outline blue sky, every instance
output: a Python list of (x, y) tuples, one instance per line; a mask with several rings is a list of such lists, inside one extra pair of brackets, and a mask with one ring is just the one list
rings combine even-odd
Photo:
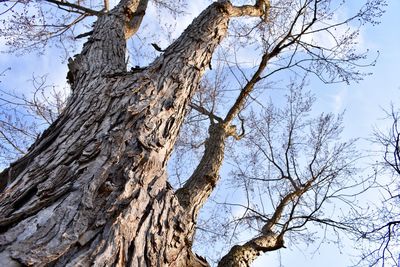
[[(373, 127), (381, 128), (388, 127), (388, 122), (383, 120), (384, 114), (383, 109), (389, 109), (391, 101), (397, 107), (400, 102), (400, 55), (399, 51), (400, 37), (400, 0), (391, 0), (380, 24), (376, 26), (368, 26), (362, 29), (361, 36), (361, 47), (370, 49), (372, 57), (379, 50), (380, 55), (376, 65), (367, 70), (374, 73), (358, 83), (349, 85), (343, 84), (324, 85), (316, 81), (311, 81), (310, 88), (317, 97), (315, 112), (332, 112), (337, 113), (345, 110), (344, 125), (344, 138), (351, 138), (358, 137), (367, 138), (371, 136)], [(33, 54), (16, 57), (15, 55), (1, 54), (0, 59), (0, 72), (8, 67), (12, 68), (1, 78), (0, 88), (4, 90), (13, 90), (23, 93), (29, 93), (31, 89), (29, 81), (33, 73), (37, 75), (49, 74), (49, 81), (58, 84), (61, 88), (66, 86), (66, 66), (58, 54), (57, 50), (49, 49), (43, 57)], [(339, 252), (334, 245), (324, 245), (312, 256), (313, 249), (301, 251), (307, 247), (303, 245), (299, 248), (293, 247), (285, 249), (278, 253), (271, 253), (259, 258), (254, 265), (258, 267), (267, 266), (279, 266), (277, 259), (280, 255), (282, 266), (322, 266), (327, 267), (350, 266), (353, 259)], [(182, 31), (191, 20), (191, 16), (197, 14), (202, 10), (203, 4), (194, 3), (188, 16), (180, 20), (176, 32)], [(360, 148), (371, 147), (363, 138), (359, 144)], [(156, 14), (153, 10), (149, 10), (146, 20), (151, 20)], [(348, 253), (353, 247), (349, 242), (349, 247), (345, 248)], [(4, 50), (2, 41), (0, 39), (0, 50)]]

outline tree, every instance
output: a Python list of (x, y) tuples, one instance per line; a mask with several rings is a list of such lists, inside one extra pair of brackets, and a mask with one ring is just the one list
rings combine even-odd
[(400, 174), (400, 151), (399, 112), (393, 105), (391, 111), (386, 113), (391, 122), (391, 127), (387, 130), (376, 130), (373, 141), (374, 143), (379, 145), (379, 157), (384, 160), (377, 162), (376, 171), (381, 178), (378, 184), (383, 200), (370, 217), (375, 219), (363, 225), (362, 232), (362, 237), (373, 244), (365, 248), (363, 259), (373, 265), (381, 264), (383, 266), (398, 265), (399, 261), (399, 241), (398, 243), (400, 221), (399, 217), (400, 213), (398, 208), (399, 204), (399, 182), (398, 178)]
[[(106, 0), (101, 11), (95, 5), (87, 9), (84, 2), (49, 1), (37, 4), (54, 4), (69, 14), (49, 26), (45, 20), (45, 7), (39, 6), (41, 31), (35, 31), (37, 17), (29, 14), (28, 2), (17, 2), (7, 10), (11, 13), (10, 25), (21, 25), (1, 32), (15, 42), (13, 29), (23, 30), (29, 38), (20, 43), (22, 48), (30, 48), (47, 41), (49, 36), (60, 36), (87, 16), (97, 16), (92, 30), (76, 37), (88, 37), (81, 52), (68, 60), (68, 78), (72, 93), (62, 113), (29, 149), (27, 153), (0, 174), (1, 187), (0, 206), (1, 246), (0, 261), (3, 266), (34, 265), (72, 266), (93, 264), (97, 266), (121, 265), (144, 266), (208, 266), (206, 260), (191, 251), (199, 211), (219, 182), (219, 174), (229, 136), (239, 140), (245, 135), (245, 112), (259, 86), (276, 73), (289, 70), (300, 76), (305, 73), (313, 73), (325, 83), (358, 80), (364, 76), (358, 69), (367, 56), (357, 52), (353, 46), (359, 29), (352, 26), (352, 21), (375, 23), (375, 18), (381, 14), (384, 1), (369, 1), (353, 16), (340, 21), (334, 21), (336, 6), (329, 0), (295, 1), (257, 1), (253, 4), (235, 5), (226, 0), (210, 4), (176, 40), (164, 50), (157, 48), (163, 53), (147, 66), (126, 70), (126, 40), (137, 34), (149, 1), (122, 0), (110, 10)], [(327, 141), (334, 139), (340, 131), (340, 123), (330, 114), (300, 125), (301, 116), (308, 111), (310, 99), (305, 100), (293, 91), (289, 99), (289, 109), (284, 112), (264, 111), (262, 119), (268, 122), (277, 115), (287, 117), (283, 157), (273, 157), (272, 138), (264, 135), (269, 129), (256, 129), (257, 121), (248, 123), (255, 129), (248, 139), (276, 170), (278, 183), (285, 187), (271, 200), (276, 209), (270, 214), (260, 214), (253, 219), (263, 222), (256, 236), (244, 244), (235, 246), (219, 261), (219, 266), (248, 266), (260, 253), (284, 247), (285, 233), (302, 227), (309, 221), (320, 222), (340, 228), (342, 224), (319, 217), (320, 204), (330, 197), (332, 182), (350, 169), (345, 156), (350, 147), (346, 144), (333, 145)], [(242, 72), (241, 86), (237, 97), (229, 104), (224, 116), (218, 115), (216, 109), (207, 109), (207, 103), (192, 101), (203, 75), (211, 65), (211, 57), (227, 34), (231, 18), (237, 18), (233, 23), (235, 42), (247, 49), (252, 45), (258, 48), (260, 59), (253, 72), (228, 66), (233, 75)], [(174, 191), (168, 181), (166, 167), (188, 107), (210, 120), (202, 158), (183, 186)], [(301, 171), (298, 147), (305, 145), (293, 142), (300, 137), (294, 132), (312, 125), (307, 170)], [(322, 197), (312, 210), (300, 209), (311, 197), (315, 197)], [(15, 10), (17, 4), (23, 4), (22, 21)], [(44, 29), (58, 27), (64, 30), (43, 33)], [(160, 5), (171, 7), (168, 1), (155, 1)], [(344, 27), (343, 35), (332, 33)], [(239, 134), (235, 123), (243, 124)], [(263, 137), (262, 143), (255, 142), (258, 135)], [(209, 98), (215, 107), (218, 98)], [(276, 120), (266, 124), (275, 127)], [(244, 23), (242, 17), (252, 17)], [(316, 42), (328, 38), (330, 42)]]

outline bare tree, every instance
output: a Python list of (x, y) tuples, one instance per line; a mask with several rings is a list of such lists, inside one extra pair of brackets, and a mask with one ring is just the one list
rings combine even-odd
[(385, 130), (379, 129), (375, 131), (374, 143), (379, 145), (380, 148), (378, 157), (384, 158), (382, 162), (377, 161), (376, 171), (378, 178), (378, 188), (382, 197), (382, 202), (376, 205), (374, 210), (370, 217), (374, 219), (368, 221), (361, 229), (362, 237), (371, 243), (366, 246), (364, 251), (363, 260), (373, 265), (390, 266), (397, 266), (400, 261), (399, 239), (400, 231), (400, 220), (399, 199), (400, 151), (399, 112), (396, 108), (392, 106), (391, 111), (386, 113), (392, 124), (389, 129)]
[[(94, 15), (96, 19), (81, 52), (69, 60), (67, 77), (73, 91), (62, 113), (29, 149), (27, 154), (1, 173), (0, 218), (1, 240), (0, 265), (46, 265), (65, 266), (86, 265), (107, 266), (111, 265), (150, 266), (207, 266), (208, 262), (191, 251), (199, 212), (220, 180), (219, 173), (224, 159), (226, 143), (231, 139), (240, 140), (245, 136), (245, 122), (255, 131), (248, 138), (260, 156), (268, 160), (275, 171), (277, 184), (266, 187), (279, 192), (270, 198), (271, 211), (262, 213), (253, 208), (255, 220), (261, 223), (256, 236), (246, 243), (234, 246), (219, 262), (218, 266), (248, 266), (262, 252), (279, 249), (284, 246), (285, 233), (302, 228), (309, 220), (339, 228), (343, 225), (325, 218), (319, 208), (326, 200), (338, 195), (343, 185), (340, 178), (351, 169), (346, 157), (351, 145), (330, 143), (340, 132), (340, 121), (327, 114), (305, 124), (311, 127), (309, 148), (297, 143), (297, 131), (302, 114), (307, 112), (311, 99), (305, 100), (293, 91), (289, 98), (290, 108), (283, 113), (264, 110), (263, 121), (279, 116), (287, 118), (289, 124), (275, 127), (285, 127), (284, 152), (280, 157), (271, 155), (274, 140), (267, 137), (268, 129), (257, 129), (257, 121), (247, 121), (242, 115), (255, 99), (253, 94), (261, 92), (266, 83), (274, 74), (287, 70), (296, 74), (313, 73), (325, 83), (358, 80), (364, 76), (359, 69), (367, 55), (355, 51), (354, 42), (359, 29), (351, 22), (374, 23), (385, 1), (368, 1), (354, 16), (338, 21), (333, 18), (338, 7), (330, 0), (291, 1), (286, 0), (264, 1), (235, 5), (228, 1), (219, 1), (209, 5), (175, 41), (165, 49), (153, 45), (161, 54), (150, 65), (126, 71), (126, 40), (137, 34), (149, 1), (122, 0), (109, 11), (107, 2), (87, 7), (83, 3), (44, 1), (78, 16)], [(235, 18), (228, 44), (236, 43), (237, 48), (251, 50), (254, 46), (260, 58), (255, 67), (246, 70), (238, 64), (225, 67), (237, 78), (239, 88), (235, 96), (225, 103), (226, 108), (217, 108), (219, 96), (216, 90), (208, 90), (194, 98), (203, 74), (212, 67), (211, 57), (227, 35), (231, 18)], [(201, 159), (188, 179), (175, 192), (168, 182), (166, 167), (188, 107), (210, 122)], [(38, 39), (25, 39), (20, 47), (31, 47)], [(170, 1), (155, 1), (175, 11)], [(297, 158), (300, 148), (306, 151), (304, 158)], [(333, 34), (336, 29), (344, 29), (343, 34)], [(256, 137), (263, 137), (260, 143), (254, 142)], [(71, 25), (62, 17), (64, 26)], [(228, 54), (224, 62), (232, 62)], [(304, 206), (314, 203), (311, 209)], [(306, 165), (299, 164), (305, 159)]]
[[(366, 183), (353, 177), (357, 170), (354, 163), (361, 156), (355, 151), (354, 140), (343, 142), (339, 140), (342, 129), (342, 116), (335, 116), (331, 114), (323, 114), (314, 118), (310, 117), (311, 107), (315, 99), (308, 93), (303, 92), (304, 83), (297, 84), (292, 83), (286, 97), (286, 104), (281, 108), (271, 102), (261, 106), (261, 112), (252, 111), (245, 117), (248, 124), (242, 138), (226, 151), (228, 161), (233, 168), (225, 181), (233, 186), (233, 198), (218, 203), (210, 213), (200, 223), (200, 232), (210, 240), (222, 239), (226, 242), (241, 243), (242, 238), (240, 233), (253, 234), (253, 238), (241, 245), (234, 246), (218, 265), (223, 266), (236, 266), (232, 257), (239, 258), (248, 263), (255, 259), (260, 253), (285, 247), (283, 240), (292, 244), (318, 239), (314, 233), (316, 228), (328, 230), (335, 236), (340, 232), (356, 233), (357, 223), (353, 217), (347, 216), (345, 211), (359, 208), (352, 204), (356, 196), (365, 190)], [(221, 210), (229, 210), (234, 215), (224, 219)], [(240, 210), (240, 215), (233, 211)], [(269, 246), (261, 245), (268, 242)], [(340, 213), (334, 212), (341, 209)]]

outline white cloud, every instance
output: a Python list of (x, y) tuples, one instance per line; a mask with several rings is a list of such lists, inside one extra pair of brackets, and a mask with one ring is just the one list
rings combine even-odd
[(347, 89), (342, 87), (341, 89), (337, 91), (334, 95), (331, 96), (333, 105), (332, 109), (334, 113), (342, 113), (345, 108), (345, 104), (347, 101), (348, 95), (348, 91)]

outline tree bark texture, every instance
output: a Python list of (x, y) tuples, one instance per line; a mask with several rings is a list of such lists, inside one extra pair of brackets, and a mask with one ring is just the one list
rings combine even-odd
[(215, 3), (205, 10), (165, 52), (144, 70), (138, 73), (126, 72), (125, 59), (125, 39), (133, 34), (131, 25), (125, 21), (121, 13), (131, 11), (132, 1), (126, 1), (124, 6), (119, 6), (100, 18), (95, 25), (93, 33), (80, 54), (70, 61), (70, 77), (73, 93), (65, 111), (31, 148), (27, 155), (13, 164), (1, 174), (2, 181), (9, 183), (0, 196), (0, 252), (0, 266), (90, 266), (203, 266), (208, 264), (191, 252), (191, 236), (194, 226), (193, 220), (184, 210), (167, 182), (165, 168), (185, 113), (187, 104), (210, 60), (214, 50), (226, 33), (229, 17), (224, 4)]
[(195, 222), (199, 211), (215, 187), (219, 179), (219, 172), (222, 165), (224, 156), (225, 142), (227, 135), (225, 124), (221, 123), (211, 124), (209, 128), (209, 136), (205, 143), (205, 150), (200, 162), (195, 170), (184, 186), (176, 191), (176, 195), (181, 205), (192, 218), (193, 222)]
[(284, 247), (283, 237), (272, 232), (267, 233), (261, 233), (260, 236), (254, 238), (242, 245), (237, 245), (233, 246), (231, 250), (219, 261), (218, 267), (249, 267), (260, 254), (264, 252), (276, 250)]
[[(229, 1), (220, 1), (211, 5), (197, 17), (178, 39), (174, 42), (151, 64), (141, 71), (127, 72), (125, 63), (126, 39), (136, 34), (146, 10), (148, 0), (122, 0), (114, 9), (100, 16), (94, 26), (93, 33), (83, 47), (82, 52), (69, 61), (69, 72), (67, 76), (73, 92), (64, 112), (36, 142), (25, 156), (0, 174), (0, 266), (208, 266), (207, 261), (191, 252), (191, 245), (198, 213), (217, 183), (223, 159), (226, 138), (234, 134), (230, 125), (232, 118), (211, 125), (203, 157), (195, 171), (184, 186), (175, 193), (167, 182), (166, 163), (171, 153), (189, 102), (205, 70), (209, 66), (212, 54), (226, 34), (230, 16), (266, 16), (269, 1), (257, 1), (255, 6), (233, 7)], [(235, 246), (221, 261), (220, 266), (248, 266), (260, 252), (276, 249), (284, 245), (282, 240), (274, 235), (264, 234), (240, 246)]]

